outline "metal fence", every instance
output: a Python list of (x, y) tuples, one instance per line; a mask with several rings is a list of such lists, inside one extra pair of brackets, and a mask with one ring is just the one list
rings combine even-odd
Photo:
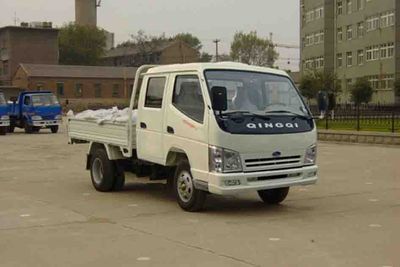
[[(317, 124), (319, 128), (345, 130), (369, 131), (396, 132), (400, 132), (400, 105), (363, 105), (357, 106), (348, 104), (346, 105), (337, 105), (333, 111), (328, 111), (323, 118), (317, 120)], [(317, 106), (310, 106), (311, 110), (314, 116), (319, 116), (320, 114)]]

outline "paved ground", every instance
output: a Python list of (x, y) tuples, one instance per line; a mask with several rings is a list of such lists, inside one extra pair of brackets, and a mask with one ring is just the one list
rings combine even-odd
[(286, 202), (278, 207), (264, 206), (254, 194), (227, 198), (212, 196), (207, 200), (207, 211), (195, 214), (182, 212), (162, 184), (143, 184), (131, 180), (123, 192), (106, 194), (95, 192), (91, 185), (88, 173), (84, 170), (86, 145), (68, 145), (65, 133), (54, 135), (45, 133), (33, 135), (18, 133), (0, 138), (0, 266), (400, 266), (400, 148), (352, 145), (319, 144), (320, 183), (316, 186), (303, 188), (293, 188)]

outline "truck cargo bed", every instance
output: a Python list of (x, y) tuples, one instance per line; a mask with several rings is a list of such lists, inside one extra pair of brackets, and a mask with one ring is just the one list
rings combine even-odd
[[(117, 146), (127, 148), (129, 144), (128, 135), (128, 123), (126, 122), (123, 123), (119, 122), (105, 122), (100, 125), (94, 120), (88, 120), (72, 118), (69, 118), (67, 127), (68, 131), (69, 139), (70, 143), (89, 142), (95, 142)], [(132, 144), (135, 148), (136, 137), (135, 124), (132, 124)]]

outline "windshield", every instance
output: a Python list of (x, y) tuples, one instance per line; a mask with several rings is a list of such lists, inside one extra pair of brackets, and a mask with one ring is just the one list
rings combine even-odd
[(205, 72), (206, 79), (207, 79), (209, 90), (216, 85), (227, 88), (228, 108), (225, 113), (240, 111), (245, 111), (258, 114), (275, 113), (292, 113), (307, 116), (309, 115), (297, 91), (290, 80), (286, 77), (270, 74), (254, 72), (219, 70), (210, 70)]
[(0, 93), (0, 105), (6, 105), (6, 100), (5, 102), (4, 94)]
[(44, 94), (42, 95), (32, 95), (32, 100), (33, 106), (47, 106), (58, 105), (59, 103), (56, 97), (52, 94)]

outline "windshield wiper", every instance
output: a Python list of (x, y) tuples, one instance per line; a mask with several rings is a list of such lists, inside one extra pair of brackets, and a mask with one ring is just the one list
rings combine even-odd
[(276, 113), (280, 114), (285, 113), (293, 115), (296, 117), (305, 119), (309, 120), (313, 118), (310, 116), (305, 115), (296, 113), (291, 111), (285, 110), (277, 110), (275, 111), (267, 111), (266, 114), (271, 114)]

